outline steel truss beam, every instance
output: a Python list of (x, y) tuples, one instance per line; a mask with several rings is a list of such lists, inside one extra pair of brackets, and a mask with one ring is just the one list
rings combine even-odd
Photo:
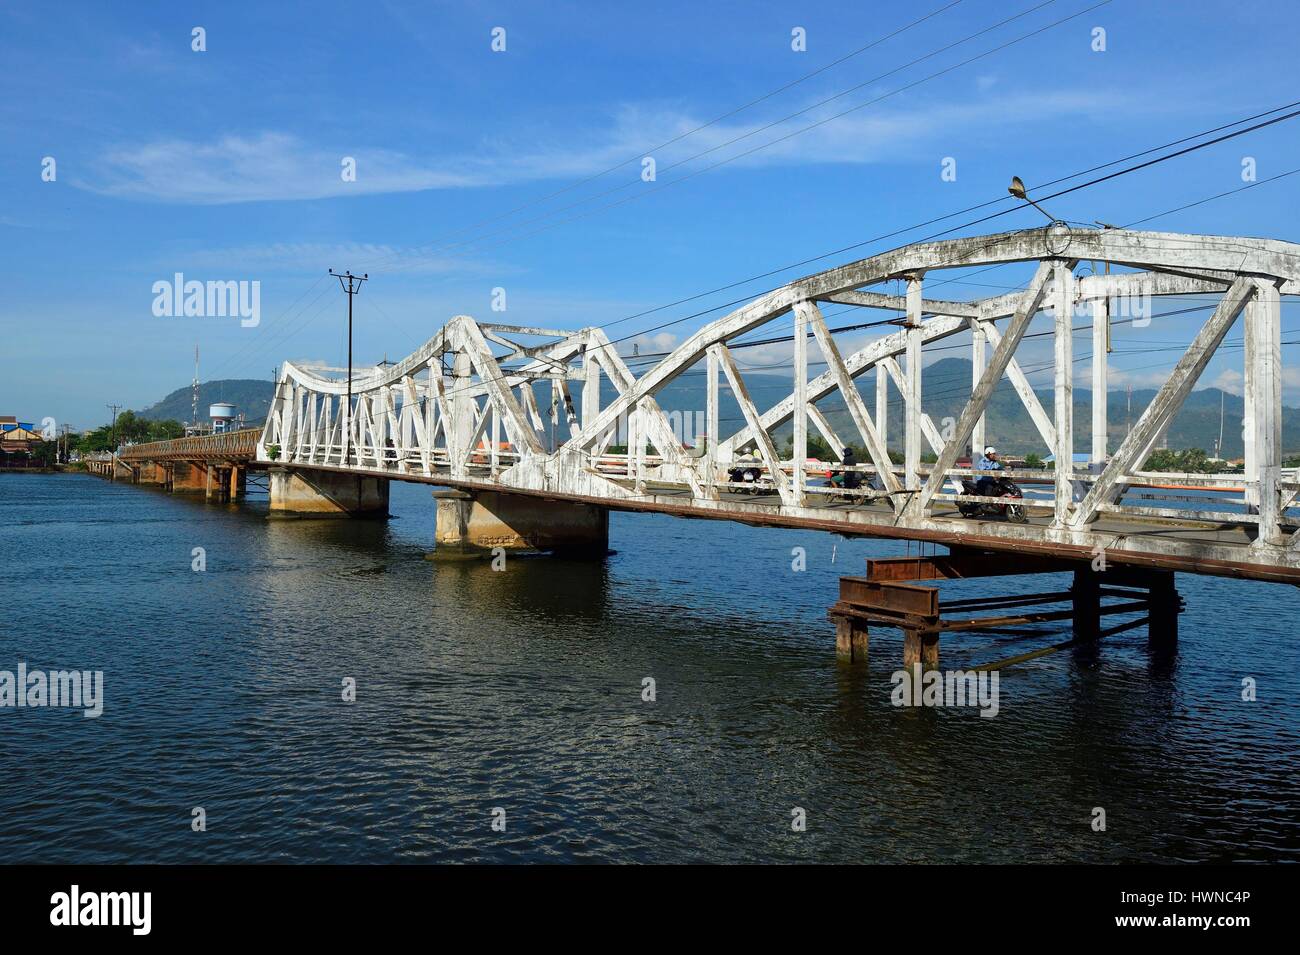
[[(457, 315), (403, 361), (353, 376), (354, 408), (342, 407), (348, 383), (286, 362), (255, 455), (297, 466), (343, 467), (344, 425), (359, 470), (611, 502), (611, 506), (664, 501), (698, 515), (761, 510), (783, 521), (839, 522), (849, 531), (886, 521), (896, 534), (968, 533), (942, 487), (963, 475), (957, 459), (984, 445), (987, 403), (1004, 378), (1014, 387), (1040, 444), (1057, 455), (1052, 495), (1032, 502), (1038, 522), (996, 531), (1022, 539), (1067, 546), (1147, 547), (1226, 560), (1246, 549), (1252, 562), (1300, 567), (1294, 477), (1280, 471), (1281, 360), (1278, 326), (1281, 295), (1300, 294), (1300, 246), (1273, 240), (1111, 230), (1060, 233), (1030, 230), (912, 245), (817, 273), (764, 294), (690, 334), (661, 361), (635, 375), (603, 330), (508, 326)], [(1246, 313), (1247, 464), (1242, 483), (1248, 510), (1235, 521), (1243, 547), (1182, 537), (1127, 545), (1101, 526), (1117, 518), (1151, 521), (1184, 514), (1194, 525), (1232, 512), (1131, 506), (1119, 502), (1125, 489), (1160, 482), (1140, 469), (1240, 313)], [(1106, 330), (1123, 298), (1222, 294), (1222, 301), (1121, 446), (1106, 460)], [(961, 335), (968, 336), (972, 366), (971, 394), (955, 424), (940, 429), (923, 406), (922, 374), (931, 345)], [(786, 396), (765, 409), (757, 405), (754, 372), (737, 364), (735, 348), (755, 329), (793, 319), (793, 374)], [(1031, 263), (1037, 271), (1024, 289), (969, 302), (926, 298), (922, 286), (945, 269)], [(1093, 320), (1091, 473), (1073, 469), (1073, 337), (1076, 311)], [(823, 487), (803, 448), (810, 428), (832, 446), (831, 471), (839, 469), (845, 438), (855, 431), (870, 461), (859, 464), (876, 486), (847, 493)], [(1044, 310), (1052, 314), (1054, 408), (1045, 408), (1015, 354), (1032, 322)], [(699, 378), (704, 433), (691, 437), (663, 407), (665, 389), (693, 369)], [(819, 301), (898, 312), (900, 327), (876, 333), (829, 328)], [(727, 474), (739, 450), (757, 447), (767, 499), (734, 503)], [(904, 427), (891, 448), (887, 428), (890, 379), (902, 400)], [(875, 411), (869, 411), (857, 379), (875, 369)], [(816, 342), (824, 369), (809, 376), (809, 339)], [(550, 383), (550, 416), (539, 403), (533, 384)], [(788, 460), (776, 443), (783, 428), (794, 430)], [(878, 287), (906, 281), (906, 295), (887, 294)], [(613, 399), (603, 404), (601, 385), (612, 385)], [(889, 500), (887, 518), (873, 498)]]

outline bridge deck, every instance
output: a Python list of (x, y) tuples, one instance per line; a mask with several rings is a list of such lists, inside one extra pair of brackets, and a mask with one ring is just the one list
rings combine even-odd
[[(658, 513), (693, 519), (729, 520), (753, 525), (825, 531), (852, 537), (874, 537), (973, 547), (1010, 553), (1093, 560), (1100, 544), (1109, 563), (1300, 585), (1300, 566), (1270, 562), (1254, 546), (1250, 527), (1168, 519), (1136, 520), (1119, 516), (1104, 516), (1089, 526), (1086, 541), (1073, 540), (1077, 533), (1053, 527), (1050, 515), (1037, 516), (1030, 512), (1027, 524), (1019, 525), (999, 519), (974, 519), (961, 516), (955, 507), (936, 506), (929, 519), (902, 525), (887, 502), (851, 503), (824, 495), (813, 496), (805, 507), (784, 506), (775, 492), (750, 493), (720, 488), (717, 502), (693, 498), (690, 488), (647, 481), (644, 494), (631, 498), (608, 498), (508, 486), (489, 480), (453, 478), (449, 473), (428, 475), (389, 468), (337, 467), (315, 464), (261, 462), (268, 465), (356, 474), (472, 491), (493, 491), (584, 503), (620, 511)], [(615, 480), (620, 485), (631, 491), (631, 480)]]

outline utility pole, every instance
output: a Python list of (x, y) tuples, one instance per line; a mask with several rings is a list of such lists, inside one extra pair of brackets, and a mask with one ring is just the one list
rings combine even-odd
[(343, 274), (336, 273), (330, 268), (329, 274), (339, 279), (341, 288), (348, 297), (348, 350), (347, 395), (342, 417), (343, 443), (343, 464), (350, 463), (350, 439), (352, 382), (352, 337), (353, 315), (353, 297), (360, 292), (361, 283), (368, 279), (368, 273), (358, 277), (348, 271)]
[(1221, 458), (1224, 428), (1225, 406), (1225, 393), (1221, 388), (1221, 408), (1220, 431), (1215, 446), (1215, 458)]
[(111, 411), (112, 415), (110, 430), (110, 455), (115, 453), (117, 444), (116, 439), (116, 420), (118, 413), (122, 406), (115, 404), (109, 404), (105, 406)]
[(194, 433), (198, 433), (198, 423), (199, 421), (197, 413), (199, 397), (199, 347), (196, 343), (195, 350), (195, 368), (194, 377), (192, 383), (192, 415), (191, 426), (194, 430)]

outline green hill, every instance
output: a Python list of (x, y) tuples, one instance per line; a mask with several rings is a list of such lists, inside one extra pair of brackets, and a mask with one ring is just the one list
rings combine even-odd
[[(1168, 446), (1175, 449), (1200, 448), (1212, 454), (1220, 431), (1220, 403), (1223, 399), (1223, 442), (1220, 456), (1234, 458), (1243, 455), (1242, 425), (1244, 406), (1242, 397), (1211, 388), (1193, 391), (1175, 418), (1168, 435)], [(1016, 456), (1034, 451), (1042, 455), (1049, 453), (1011, 383), (1004, 378), (991, 398), (986, 415), (987, 441)], [(946, 358), (924, 368), (922, 405), (942, 431), (944, 418), (958, 418), (970, 394), (971, 364), (967, 359)], [(1108, 397), (1108, 447), (1113, 451), (1155, 396), (1155, 389), (1135, 389), (1130, 397), (1125, 391), (1110, 391)], [(1074, 390), (1075, 451), (1083, 452), (1091, 450), (1091, 391), (1076, 386)], [(838, 397), (830, 396), (819, 404), (839, 434), (858, 437), (845, 407)], [(1300, 449), (1300, 409), (1283, 407), (1283, 449), (1289, 453)], [(901, 398), (891, 382), (888, 431), (890, 447), (900, 447), (903, 424), (903, 407)], [(875, 373), (869, 373), (857, 382), (873, 415), (875, 404)], [(1054, 416), (1053, 388), (1035, 390), (1049, 417)]]
[[(199, 389), (199, 415), (201, 420), (207, 420), (209, 404), (216, 402), (228, 402), (234, 405), (237, 413), (243, 413), (248, 427), (260, 426), (265, 419), (273, 394), (273, 385), (269, 380), (241, 379), (223, 379), (201, 383)], [(140, 417), (153, 420), (171, 419), (187, 424), (192, 416), (192, 386), (185, 386), (169, 394), (160, 401), (135, 413)]]
[[(1243, 398), (1212, 387), (1192, 392), (1176, 417), (1167, 438), (1170, 449), (1200, 448), (1212, 454), (1219, 436), (1221, 396), (1224, 405), (1222, 457), (1235, 458), (1245, 453), (1242, 438)], [(1035, 452), (1044, 456), (1053, 450), (1046, 447), (1011, 383), (1004, 378), (996, 389), (986, 413), (986, 440), (1008, 453), (1019, 455)], [(945, 418), (957, 419), (970, 395), (971, 361), (948, 357), (925, 367), (923, 383), (923, 407), (942, 431)], [(1108, 446), (1113, 452), (1156, 394), (1155, 389), (1135, 389), (1131, 396), (1117, 389), (1108, 394)], [(690, 371), (667, 386), (658, 398), (665, 410), (702, 411), (704, 407), (704, 382), (702, 374)], [(743, 372), (750, 393), (761, 412), (790, 394), (791, 384), (788, 376)], [(839, 436), (852, 444), (862, 443), (842, 398), (832, 393), (818, 404)], [(1075, 386), (1075, 451), (1084, 452), (1091, 450), (1091, 391)], [(888, 437), (890, 448), (901, 449), (903, 429), (903, 402), (891, 381), (889, 393)], [(1283, 449), (1288, 454), (1300, 451), (1300, 408), (1283, 408)], [(724, 382), (721, 392), (720, 429), (723, 436), (743, 425), (743, 419)], [(875, 414), (875, 373), (870, 371), (856, 381), (870, 413)], [(1049, 388), (1035, 391), (1049, 417), (1054, 416), (1053, 391)], [(787, 424), (774, 433), (783, 445), (792, 428)], [(821, 373), (818, 366), (810, 374)], [(817, 434), (810, 424), (809, 434)]]

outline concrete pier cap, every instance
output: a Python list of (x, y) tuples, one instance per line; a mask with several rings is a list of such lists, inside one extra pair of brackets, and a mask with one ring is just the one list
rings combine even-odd
[(275, 518), (384, 518), (389, 514), (389, 479), (311, 469), (270, 468), (270, 484), (269, 516)]
[(465, 559), (491, 556), (494, 550), (552, 552), (566, 556), (603, 557), (608, 553), (608, 510), (603, 507), (540, 497), (492, 491), (443, 490), (432, 492), (437, 503), (436, 550), (428, 556), (432, 559)]

